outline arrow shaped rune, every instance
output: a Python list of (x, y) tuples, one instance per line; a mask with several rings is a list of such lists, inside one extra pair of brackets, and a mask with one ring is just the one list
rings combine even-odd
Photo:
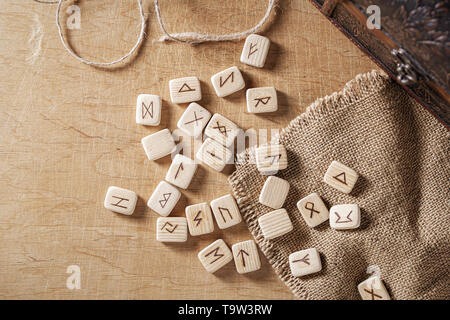
[(175, 178), (176, 179), (181, 169), (182, 172), (184, 170), (183, 163), (180, 163), (179, 167), (178, 168), (176, 173)]
[(343, 223), (352, 222), (352, 219), (350, 217), (352, 213), (352, 209), (348, 214), (346, 218), (348, 220), (339, 220), (341, 219), (340, 215), (336, 212), (335, 213), (338, 218), (337, 217), (336, 223)]
[(255, 108), (258, 107), (259, 103), (261, 103), (265, 105), (268, 103), (271, 98), (270, 96), (266, 96), (268, 97), (255, 98), (254, 100), (258, 101), (257, 102), (255, 105)]
[(310, 265), (309, 258), (309, 254), (310, 253), (306, 254), (303, 258), (296, 260), (291, 261), (294, 263), (298, 262), (302, 262), (308, 265)]
[(268, 158), (272, 158), (271, 166), (272, 165), (273, 165), (276, 159), (279, 163), (279, 161), (282, 155), (280, 154), (276, 154), (278, 155), (272, 155), (266, 156), (266, 160)]
[[(335, 176), (333, 176), (333, 178), (342, 183), (346, 185), (347, 185), (346, 179), (346, 175), (345, 172), (343, 172)], [(342, 176), (342, 179), (339, 177)]]
[(246, 266), (244, 254), (248, 256), (246, 257), (249, 257), (249, 255), (245, 250), (241, 249), (237, 255), (238, 258), (240, 254), (241, 256), (241, 258), (244, 269)]
[(213, 257), (217, 257), (216, 259), (210, 262), (210, 264), (214, 263), (215, 262), (220, 259), (220, 258), (224, 256), (224, 254), (222, 254), (218, 253), (220, 248), (221, 247), (218, 247), (214, 249), (205, 255), (205, 257), (207, 257), (213, 253)]
[[(179, 225), (173, 225), (169, 222), (167, 222), (162, 226), (161, 230), (165, 229), (167, 231), (170, 233), (173, 233), (178, 226)], [(171, 231), (170, 229), (165, 226), (168, 225), (169, 227), (173, 227)]]
[(253, 48), (257, 46), (257, 44), (250, 43), (250, 46), (248, 56), (247, 58), (250, 58), (251, 55), (258, 51), (257, 47), (254, 51)]
[(202, 212), (200, 209), (196, 215), (193, 220), (196, 222), (196, 227), (198, 227), (201, 222), (203, 218), (200, 217), (200, 216)]

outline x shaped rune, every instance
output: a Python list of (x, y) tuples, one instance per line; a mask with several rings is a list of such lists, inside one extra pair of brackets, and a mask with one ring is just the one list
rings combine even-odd
[(364, 288), (364, 291), (370, 294), (371, 294), (371, 300), (375, 300), (375, 296), (376, 297), (380, 299), (382, 299), (382, 296), (381, 296), (377, 294), (376, 295), (373, 288), (370, 289), (370, 292), (368, 289)]

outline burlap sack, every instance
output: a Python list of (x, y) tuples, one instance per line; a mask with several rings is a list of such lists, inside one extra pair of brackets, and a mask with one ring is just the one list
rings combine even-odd
[[(299, 115), (280, 135), (280, 141), (287, 149), (289, 166), (277, 175), (290, 182), (290, 190), (284, 206), (288, 212), (294, 227), (294, 231), (273, 240), (264, 240), (256, 219), (272, 210), (257, 201), (266, 177), (258, 173), (251, 149), (241, 154), (236, 165), (236, 170), (229, 179), (243, 216), (258, 244), (278, 275), (299, 299), (360, 299), (356, 286), (368, 277), (366, 271), (369, 266), (378, 266), (388, 291), (393, 299), (450, 299), (450, 270), (449, 159), (449, 134), (445, 127), (385, 75), (372, 71), (349, 82), (342, 91), (318, 100), (309, 107), (306, 113)], [(357, 203), (361, 208), (361, 227), (355, 230), (339, 231), (330, 228), (328, 221), (315, 228), (309, 228), (297, 210), (296, 201), (316, 191), (330, 208), (334, 204)], [(347, 196), (322, 182), (324, 174), (332, 160), (337, 160), (356, 170), (360, 176), (352, 192)], [(291, 276), (288, 260), (289, 253), (314, 246), (321, 254), (323, 268), (321, 272), (300, 278)]]

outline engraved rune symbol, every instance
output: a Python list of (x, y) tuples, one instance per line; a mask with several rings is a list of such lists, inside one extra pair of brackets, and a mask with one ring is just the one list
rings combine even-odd
[(350, 217), (352, 213), (352, 211), (350, 211), (347, 216), (346, 219), (348, 220), (342, 220), (341, 222), (341, 218), (340, 216), (336, 211), (335, 213), (338, 218), (337, 217), (336, 223), (343, 223), (352, 222), (352, 219)]
[(231, 130), (227, 130), (226, 126), (222, 125), (220, 125), (219, 121), (216, 121), (217, 126), (211, 128), (219, 130), (220, 133), (227, 137), (227, 132)]
[[(333, 178), (342, 183), (346, 185), (347, 185), (346, 179), (346, 175), (345, 172), (343, 172), (335, 176), (333, 176)], [(340, 178), (342, 175), (342, 179)]]
[(184, 83), (180, 88), (178, 91), (179, 93), (186, 92), (196, 91), (196, 90), (192, 88), (186, 83)]
[(208, 152), (211, 156), (220, 160), (222, 160), (222, 158), (220, 158), (220, 157), (216, 155), (214, 151), (207, 151), (207, 154)]
[(270, 101), (271, 97), (269, 96), (265, 97), (257, 98), (253, 99), (257, 101), (257, 103), (255, 104), (255, 108), (258, 107), (259, 103), (261, 103), (265, 105)]
[(269, 155), (264, 158), (268, 159), (266, 158), (272, 158), (271, 165), (273, 165), (276, 159), (278, 163), (282, 155), (280, 154), (276, 154), (278, 155)]
[(230, 212), (228, 208), (218, 207), (219, 211), (224, 222), (226, 222), (226, 220), (223, 213), (224, 212), (228, 213), (229, 216), (232, 221), (233, 219), (232, 214)]
[(250, 58), (251, 55), (258, 51), (257, 47), (254, 51), (253, 49), (258, 45), (256, 44), (250, 43), (250, 46), (248, 56), (247, 58)]
[(196, 127), (198, 124), (198, 120), (204, 119), (202, 118), (204, 117), (197, 118), (196, 113), (194, 110), (194, 120), (193, 120), (183, 123), (187, 125), (188, 124), (195, 122)]
[(319, 213), (321, 212), (314, 209), (315, 206), (313, 202), (307, 202), (304, 207), (306, 207), (304, 208), (310, 211), (310, 218), (314, 217), (313, 216), (313, 213), (321, 214)]
[(224, 254), (219, 253), (220, 248), (218, 247), (214, 249), (205, 255), (205, 257), (207, 257), (211, 255), (213, 252), (214, 254), (212, 256), (217, 258), (209, 263), (211, 264), (215, 262), (224, 256)]
[(246, 266), (246, 264), (244, 254), (248, 256), (250, 255), (244, 250), (242, 248), (237, 255), (237, 256), (241, 255), (241, 258), (244, 269)]
[(234, 82), (234, 71), (230, 74), (229, 74), (227, 78), (223, 81), (222, 82), (222, 77), (221, 75), (219, 79), (220, 81), (220, 87), (222, 87), (228, 80), (231, 76), (231, 82)]
[[(170, 233), (173, 233), (178, 226), (178, 224), (174, 225), (169, 222), (167, 222), (162, 226), (161, 230), (162, 230), (166, 229), (165, 230)], [(171, 229), (168, 228), (171, 227), (173, 228)], [(168, 225), (169, 227), (167, 227), (165, 226)]]
[(364, 292), (365, 291), (370, 294), (371, 294), (371, 300), (375, 300), (375, 296), (376, 297), (380, 299), (382, 299), (382, 296), (375, 294), (373, 287), (370, 290), (369, 292), (369, 290), (364, 288)]
[(142, 119), (145, 119), (145, 116), (148, 114), (152, 119), (153, 117), (153, 101), (151, 101), (149, 105), (150, 106), (146, 106), (144, 102), (142, 102), (141, 115), (142, 113)]
[(291, 261), (294, 263), (298, 262), (302, 262), (308, 265), (310, 265), (309, 258), (309, 254), (310, 253), (306, 254), (303, 258), (296, 260)]
[(120, 199), (115, 203), (111, 203), (111, 205), (121, 208), (127, 209), (127, 207), (119, 204), (123, 201), (129, 201), (129, 199), (124, 198), (116, 196), (112, 196), (112, 198)]
[(181, 169), (182, 172), (184, 170), (183, 163), (180, 163), (179, 167), (178, 168), (176, 173), (175, 178), (176, 179)]
[(164, 208), (170, 198), (172, 193), (164, 193), (163, 195), (163, 199), (159, 201), (161, 207)]
[(196, 227), (198, 227), (201, 222), (204, 219), (200, 217), (200, 216), (202, 212), (200, 209), (196, 215), (193, 220), (196, 222)]

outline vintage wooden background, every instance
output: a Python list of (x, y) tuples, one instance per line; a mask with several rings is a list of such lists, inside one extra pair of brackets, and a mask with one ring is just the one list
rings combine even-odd
[[(232, 262), (214, 275), (206, 273), (197, 259), (197, 251), (218, 238), (223, 238), (228, 244), (252, 238), (244, 224), (206, 236), (192, 237), (184, 244), (166, 245), (155, 241), (155, 223), (158, 216), (146, 207), (146, 202), (158, 182), (163, 179), (170, 162), (170, 156), (154, 163), (147, 159), (140, 143), (141, 137), (164, 128), (173, 130), (186, 105), (170, 104), (168, 81), (176, 77), (195, 75), (202, 81), (203, 98), (200, 103), (212, 112), (218, 112), (230, 118), (243, 128), (267, 129), (283, 127), (317, 98), (338, 90), (357, 74), (372, 70), (377, 67), (306, 0), (281, 0), (271, 23), (262, 33), (273, 41), (265, 68), (259, 69), (239, 63), (243, 42), (202, 44), (194, 47), (175, 43), (154, 42), (161, 34), (156, 22), (152, 1), (144, 1), (149, 23), (146, 39), (135, 60), (120, 68), (104, 70), (80, 64), (65, 52), (57, 35), (54, 4), (44, 4), (31, 0), (2, 0), (0, 4), (0, 195), (0, 299), (46, 298), (86, 299), (195, 299), (292, 299), (290, 292), (279, 280), (266, 260), (262, 257), (262, 270), (245, 276), (238, 275)], [(140, 30), (136, 0), (77, 1), (81, 14), (81, 30), (67, 30), (71, 45), (83, 56), (105, 61), (123, 55), (134, 43)], [(159, 2), (170, 31), (206, 31), (214, 33), (229, 33), (252, 27), (265, 13), (267, 1), (170, 0)], [(254, 115), (245, 113), (245, 91), (224, 99), (216, 97), (209, 81), (210, 75), (235, 64), (243, 71), (248, 87), (275, 86), (279, 92), (280, 110), (274, 116)], [(191, 185), (173, 212), (173, 216), (182, 216), (186, 205), (210, 200), (230, 192), (226, 175), (201, 166)], [(102, 207), (108, 185), (116, 185), (136, 191), (140, 197), (135, 216), (129, 217), (112, 213)], [(146, 127), (135, 124), (135, 100), (139, 93), (159, 94), (164, 101), (160, 127)], [(66, 289), (68, 265), (78, 265), (81, 269), (81, 290)], [(64, 24), (68, 16), (63, 9), (62, 20)]]

